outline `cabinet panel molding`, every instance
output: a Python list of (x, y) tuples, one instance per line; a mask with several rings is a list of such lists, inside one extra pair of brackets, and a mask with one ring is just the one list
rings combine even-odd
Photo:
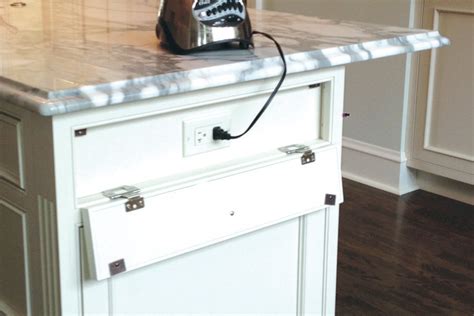
[(0, 156), (0, 180), (4, 180), (14, 185), (19, 188), (24, 189), (25, 187), (24, 174), (24, 158), (22, 120), (5, 112), (0, 111), (0, 149), (1, 147)]
[[(423, 148), (429, 151), (469, 161), (474, 163), (474, 146), (471, 142), (467, 142), (462, 138), (470, 136), (461, 133), (473, 128), (474, 122), (473, 100), (474, 92), (472, 79), (474, 67), (472, 59), (473, 49), (474, 34), (461, 34), (464, 28), (471, 29), (474, 25), (474, 11), (436, 8), (434, 12), (434, 29), (440, 30), (451, 38), (452, 42), (451, 50), (447, 48), (443, 50), (434, 50), (431, 57), (426, 118), (424, 133), (424, 144)], [(461, 50), (469, 57), (460, 63), (456, 57)], [(468, 71), (462, 71), (467, 67)], [(448, 105), (448, 101), (453, 102)]]
[(0, 200), (0, 249), (2, 249), (0, 256), (0, 312), (9, 313), (13, 313), (13, 315), (26, 315), (30, 313), (30, 295), (28, 259), (28, 248), (26, 218), (25, 213), (19, 210), (3, 200)]

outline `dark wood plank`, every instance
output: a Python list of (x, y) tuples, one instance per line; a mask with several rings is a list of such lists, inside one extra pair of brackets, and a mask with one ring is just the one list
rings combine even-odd
[(417, 191), (401, 197), (344, 179), (345, 203), (341, 206), (338, 269), (337, 302), (337, 315), (369, 315), (373, 314), (396, 315), (429, 315), (433, 314), (454, 315), (474, 315), (474, 207), (423, 191)]

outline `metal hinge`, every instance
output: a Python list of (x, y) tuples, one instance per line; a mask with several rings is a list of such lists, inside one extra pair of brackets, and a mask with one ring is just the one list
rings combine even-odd
[(127, 202), (125, 203), (126, 211), (129, 212), (141, 209), (145, 207), (145, 203), (144, 198), (140, 196), (140, 189), (136, 187), (132, 186), (121, 186), (116, 188), (102, 192), (104, 196), (112, 200), (123, 198), (121, 199), (127, 199)]
[(308, 164), (316, 161), (315, 153), (311, 150), (311, 148), (305, 145), (295, 144), (279, 148), (280, 151), (289, 155), (291, 154), (295, 154), (302, 153), (301, 161), (302, 165)]

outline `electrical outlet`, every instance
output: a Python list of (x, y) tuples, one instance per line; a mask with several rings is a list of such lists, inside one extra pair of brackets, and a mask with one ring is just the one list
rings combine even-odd
[(213, 131), (214, 126), (210, 125), (212, 126), (208, 126), (195, 129), (195, 135), (194, 142), (195, 146), (199, 146), (206, 145), (213, 142)]
[(226, 130), (230, 129), (230, 113), (219, 113), (221, 114), (212, 115), (205, 117), (201, 117), (197, 119), (192, 119), (183, 121), (183, 148), (184, 156), (189, 156), (203, 153), (227, 147), (231, 144), (229, 141), (222, 140), (216, 141), (212, 138), (213, 128), (219, 126)]

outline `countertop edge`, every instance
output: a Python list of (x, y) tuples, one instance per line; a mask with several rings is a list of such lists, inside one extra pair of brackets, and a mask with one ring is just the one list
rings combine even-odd
[[(279, 76), (281, 72), (281, 62), (279, 56), (235, 63), (155, 76), (82, 87), (72, 90), (75, 95), (61, 95), (55, 92), (50, 93), (45, 97), (33, 91), (40, 91), (32, 86), (30, 90), (0, 81), (0, 99), (4, 100), (44, 116), (52, 116), (101, 107), (145, 100), (158, 97), (201, 90), (208, 88), (215, 88), (242, 82), (257, 80)], [(450, 40), (440, 35), (438, 31), (432, 31), (380, 40), (371, 41), (343, 46), (296, 53), (286, 55), (289, 74), (315, 70), (386, 57), (432, 49), (445, 46), (450, 44)], [(238, 75), (229, 76), (229, 72), (238, 72)]]

